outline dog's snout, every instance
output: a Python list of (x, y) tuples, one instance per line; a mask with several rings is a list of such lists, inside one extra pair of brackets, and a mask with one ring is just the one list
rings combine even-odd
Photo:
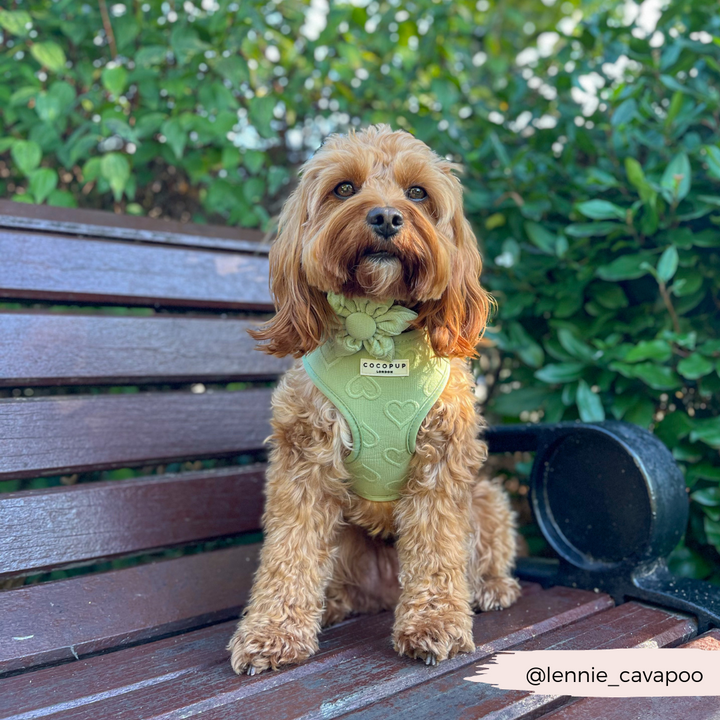
[(369, 211), (366, 217), (366, 221), (375, 233), (387, 239), (396, 234), (400, 229), (404, 222), (402, 214), (396, 209), (392, 207), (387, 206), (385, 207), (376, 207)]

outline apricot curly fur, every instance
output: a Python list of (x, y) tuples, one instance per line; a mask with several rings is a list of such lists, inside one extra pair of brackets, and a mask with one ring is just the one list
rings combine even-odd
[[(324, 295), (329, 291), (378, 299), (393, 298), (418, 311), (416, 326), (426, 330), (436, 354), (452, 358), (450, 380), (422, 424), (401, 498), (391, 502), (371, 502), (352, 493), (344, 461), (352, 449), (352, 434), (343, 416), (312, 382), (299, 361), (281, 380), (273, 395), (273, 412), (263, 525), (265, 538), (251, 596), (237, 630), (228, 646), (234, 671), (253, 673), (301, 661), (317, 651), (320, 627), (339, 622), (353, 614), (395, 609), (393, 644), (398, 653), (433, 663), (473, 650), (472, 611), (508, 607), (518, 598), (520, 587), (511, 574), (516, 553), (514, 518), (503, 490), (478, 475), (487, 453), (479, 435), (484, 423), (475, 406), (474, 381), (467, 366), (483, 330), (491, 300), (479, 284), (481, 262), (474, 235), (462, 212), (461, 186), (452, 172), (458, 169), (411, 135), (380, 125), (346, 136), (332, 136), (303, 169), (300, 184), (283, 209), (279, 235), (271, 251), (271, 284), (278, 312), (268, 324), (252, 333), (270, 354), (300, 356), (315, 349), (332, 332), (334, 320)], [(402, 229), (378, 260), (378, 240), (364, 221), (369, 208), (388, 205), (398, 208), (406, 219)], [(333, 187), (350, 180), (359, 191), (347, 201), (333, 196)], [(421, 185), (429, 196), (424, 204), (412, 203), (404, 193), (411, 185)]]

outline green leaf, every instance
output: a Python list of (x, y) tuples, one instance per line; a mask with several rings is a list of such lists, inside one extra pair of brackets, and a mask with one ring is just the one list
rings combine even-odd
[(602, 222), (570, 224), (565, 228), (565, 232), (572, 237), (583, 237), (604, 236), (615, 230), (624, 227), (616, 222), (600, 221)]
[(171, 147), (177, 159), (181, 158), (187, 142), (188, 137), (179, 119), (175, 118), (171, 118), (163, 123), (161, 127), (161, 132), (165, 137), (169, 146)]
[(108, 153), (102, 157), (100, 168), (101, 176), (107, 180), (113, 193), (116, 202), (120, 200), (130, 178), (130, 165), (126, 156), (119, 153)]
[(633, 120), (637, 112), (637, 103), (632, 97), (623, 102), (617, 107), (612, 115), (611, 124), (616, 127), (622, 126)]
[(56, 171), (48, 168), (39, 168), (30, 173), (29, 178), (29, 189), (33, 196), (37, 204), (43, 203), (57, 186), (58, 182), (58, 177)]
[(37, 95), (35, 105), (35, 110), (42, 121), (47, 122), (52, 122), (56, 120), (60, 117), (62, 108), (60, 99), (45, 92), (43, 92)]
[(243, 164), (252, 175), (254, 175), (261, 171), (264, 165), (266, 157), (265, 153), (254, 150), (247, 150), (243, 156)]
[(77, 207), (77, 203), (73, 195), (69, 191), (59, 190), (55, 190), (49, 194), (47, 201), (48, 205), (52, 206), (73, 208)]
[(22, 11), (12, 11), (0, 10), (0, 26), (9, 33), (15, 35), (23, 37), (28, 34), (32, 26), (32, 19), (29, 13)]
[(645, 202), (654, 200), (657, 194), (652, 188), (650, 184), (646, 179), (641, 165), (636, 159), (629, 157), (625, 159), (625, 167), (628, 179), (633, 186), (637, 189), (641, 199)]
[(558, 331), (558, 339), (562, 347), (572, 356), (582, 361), (589, 363), (594, 362), (597, 352), (577, 338), (570, 329), (562, 327)]
[(704, 148), (706, 152), (706, 160), (710, 174), (716, 179), (720, 179), (720, 148), (713, 145), (705, 145)]
[(272, 166), (268, 172), (268, 193), (273, 196), (288, 179), (288, 173), (286, 169), (278, 166)]
[(41, 43), (35, 43), (29, 48), (32, 55), (42, 66), (55, 73), (59, 72), (65, 68), (66, 58), (64, 51), (59, 45), (53, 42), (45, 42)]
[(117, 97), (121, 96), (127, 85), (128, 75), (127, 71), (123, 66), (107, 67), (103, 69), (101, 76), (102, 83), (106, 90), (113, 96)]
[(696, 420), (693, 429), (690, 434), (690, 438), (691, 442), (695, 442), (699, 440), (714, 448), (720, 449), (720, 416), (705, 420)]
[(690, 190), (691, 184), (691, 167), (688, 157), (683, 151), (674, 156), (666, 168), (661, 179), (661, 186), (670, 192), (675, 199), (679, 201), (686, 197)]
[(653, 261), (653, 256), (649, 253), (640, 253), (620, 256), (609, 264), (598, 267), (595, 274), (602, 279), (608, 281), (615, 281), (633, 279), (641, 277), (647, 274), (648, 270), (645, 264)]
[(619, 362), (614, 362), (609, 364), (609, 369), (620, 373), (628, 378), (636, 378), (640, 380), (650, 387), (657, 390), (674, 390), (680, 387), (682, 384), (675, 372), (671, 368), (654, 364), (650, 362), (645, 362), (632, 365)]
[(713, 507), (720, 506), (720, 487), (716, 486), (714, 487), (704, 488), (694, 492), (690, 496), (692, 500), (704, 506)]
[(695, 380), (708, 374), (713, 371), (714, 365), (709, 359), (698, 353), (694, 353), (679, 362), (677, 368), (679, 373), (690, 380)]
[(544, 352), (540, 346), (526, 330), (522, 326), (519, 322), (513, 322), (509, 324), (509, 342), (508, 347), (515, 351), (523, 362), (527, 365), (533, 368), (540, 368), (544, 361)]
[(593, 290), (593, 296), (602, 307), (612, 310), (627, 307), (629, 303), (626, 294), (619, 285), (615, 284), (605, 284), (595, 286)]
[(579, 379), (586, 368), (585, 363), (573, 362), (566, 362), (568, 363), (549, 364), (534, 373), (537, 379), (550, 384), (571, 382)]
[(599, 220), (607, 220), (616, 219), (624, 221), (626, 218), (626, 210), (610, 202), (597, 199), (579, 203), (575, 207), (584, 215), (589, 218)]
[(42, 157), (42, 151), (39, 145), (33, 141), (17, 140), (13, 145), (11, 151), (12, 159), (23, 174), (27, 175), (39, 165)]
[(655, 430), (656, 434), (660, 440), (670, 447), (675, 447), (683, 439), (688, 436), (693, 427), (693, 421), (685, 412), (677, 410), (667, 414)]
[(548, 388), (541, 386), (536, 387), (526, 387), (515, 389), (508, 393), (501, 393), (494, 400), (492, 405), (493, 411), (501, 415), (517, 417), (524, 411), (538, 410), (552, 393)]
[(557, 238), (556, 235), (537, 223), (530, 221), (526, 221), (525, 227), (528, 237), (534, 245), (548, 254), (555, 255)]
[(586, 380), (580, 379), (578, 385), (576, 396), (576, 402), (580, 418), (585, 422), (597, 422), (605, 420), (605, 412), (601, 401), (598, 395), (592, 391)]
[(653, 340), (651, 341), (640, 341), (623, 357), (623, 361), (632, 363), (647, 360), (655, 360), (661, 362), (666, 362), (672, 357), (672, 348), (669, 342), (665, 340)]
[(168, 53), (168, 49), (166, 46), (158, 45), (148, 45), (140, 49), (135, 56), (135, 60), (136, 66), (143, 67), (147, 67), (160, 64), (165, 62)]
[(276, 101), (273, 97), (269, 96), (258, 98), (253, 98), (250, 103), (249, 114), (250, 119), (260, 135), (265, 138), (274, 136), (274, 132), (270, 126), (270, 124), (273, 119), (273, 113)]
[(221, 59), (215, 66), (216, 71), (224, 78), (228, 80), (237, 88), (244, 82), (250, 82), (250, 76), (246, 62), (240, 56), (233, 56)]
[(656, 269), (659, 280), (665, 283), (672, 279), (678, 267), (679, 257), (677, 249), (674, 245), (670, 245), (663, 253), (660, 258)]

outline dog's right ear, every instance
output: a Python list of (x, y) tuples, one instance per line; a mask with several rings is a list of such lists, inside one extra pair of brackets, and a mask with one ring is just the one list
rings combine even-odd
[(307, 183), (302, 181), (286, 202), (280, 215), (278, 235), (269, 252), (270, 272), (270, 286), (277, 314), (257, 330), (248, 330), (250, 336), (262, 343), (257, 347), (264, 352), (280, 357), (291, 355), (297, 358), (311, 352), (324, 342), (331, 320), (331, 311), (323, 293), (308, 284), (301, 261), (303, 247), (302, 240), (303, 228), (307, 220)]

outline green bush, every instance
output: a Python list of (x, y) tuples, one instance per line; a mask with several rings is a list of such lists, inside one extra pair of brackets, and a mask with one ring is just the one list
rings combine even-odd
[[(467, 157), (473, 178), (468, 203), (483, 231), (489, 284), (500, 305), (497, 339), (507, 358), (490, 406), (505, 419), (556, 421), (622, 419), (654, 430), (683, 466), (692, 503), (691, 523), (685, 546), (675, 551), (674, 566), (686, 574), (717, 579), (720, 542), (720, 174), (720, 68), (717, 37), (720, 24), (715, 3), (675, 2), (664, 12), (650, 38), (604, 13), (594, 16), (548, 58), (533, 60), (506, 87), (507, 120)], [(544, 117), (552, 129), (539, 131), (532, 120)]]
[(295, 169), (328, 132), (380, 120), (404, 128), (465, 165), (466, 208), (484, 244), (485, 281), (500, 303), (493, 333), (504, 357), (490, 390), (489, 410), (504, 421), (620, 418), (655, 430), (685, 469), (692, 505), (691, 526), (673, 561), (682, 574), (719, 579), (720, 562), (720, 320), (720, 53), (720, 15), (709, 0), (672, 0), (653, 29), (627, 21), (632, 2), (607, 12), (600, 3), (519, 0), (510, 7), (485, 0), (333, 3), (326, 18), (301, 1), (182, 4), (157, 1), (90, 5), (73, 0), (28, 0), (0, 13), (0, 192), (21, 200), (85, 206), (266, 227), (279, 207)]

